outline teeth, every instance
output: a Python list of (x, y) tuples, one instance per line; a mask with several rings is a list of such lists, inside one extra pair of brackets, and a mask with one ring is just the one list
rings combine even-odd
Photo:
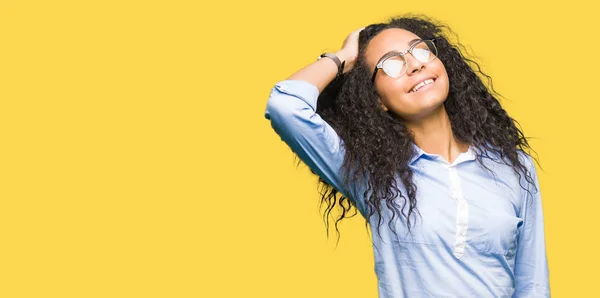
[(433, 79), (428, 79), (418, 84), (412, 89), (411, 88), (411, 92), (415, 92), (419, 90), (422, 87), (428, 84), (433, 83)]

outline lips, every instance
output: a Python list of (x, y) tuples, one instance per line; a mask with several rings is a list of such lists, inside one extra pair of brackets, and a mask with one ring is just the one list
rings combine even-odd
[[(437, 79), (436, 77), (430, 76), (431, 77), (426, 77), (417, 81), (408, 91), (409, 94), (414, 93), (416, 93), (412, 91), (417, 85), (418, 85), (423, 82), (430, 79), (434, 81), (431, 84), (435, 83), (435, 82)], [(420, 87), (419, 90), (415, 91), (417, 92), (421, 90), (422, 88), (426, 88), (430, 84), (426, 84), (426, 85)]]

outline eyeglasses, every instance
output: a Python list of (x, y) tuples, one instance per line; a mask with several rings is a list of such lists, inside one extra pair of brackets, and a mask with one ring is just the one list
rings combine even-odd
[(415, 59), (423, 63), (432, 62), (437, 56), (437, 49), (434, 43), (434, 39), (429, 40), (420, 40), (414, 44), (407, 50), (403, 52), (394, 51), (386, 54), (379, 60), (372, 76), (372, 82), (374, 82), (378, 69), (382, 69), (389, 76), (393, 78), (398, 78), (407, 72), (407, 61), (405, 57), (406, 53), (410, 53)]

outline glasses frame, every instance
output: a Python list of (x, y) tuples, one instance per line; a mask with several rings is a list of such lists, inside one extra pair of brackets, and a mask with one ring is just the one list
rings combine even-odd
[[(403, 52), (394, 51), (387, 54), (380, 58), (374, 70), (372, 77), (372, 83), (374, 83), (378, 69), (383, 69), (383, 64), (386, 60), (395, 56), (400, 55), (405, 61), (408, 66), (408, 61), (406, 58), (406, 54), (409, 53), (418, 60), (412, 53), (413, 49), (420, 43), (430, 41), (433, 46), (435, 50), (434, 58), (430, 61), (422, 63), (428, 63), (437, 59), (437, 48), (434, 43), (435, 39), (434, 38), (430, 39), (423, 39), (419, 40), (413, 44), (410, 48)], [(398, 78), (405, 74), (407, 67), (404, 72), (399, 75)]]

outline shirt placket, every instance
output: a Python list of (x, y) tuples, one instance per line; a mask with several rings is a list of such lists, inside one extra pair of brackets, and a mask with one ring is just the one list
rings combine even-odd
[(456, 165), (449, 165), (448, 169), (451, 185), (452, 198), (456, 201), (456, 226), (455, 243), (453, 249), (454, 256), (458, 259), (464, 255), (467, 234), (468, 224), (468, 205), (462, 193), (460, 178), (458, 175)]

